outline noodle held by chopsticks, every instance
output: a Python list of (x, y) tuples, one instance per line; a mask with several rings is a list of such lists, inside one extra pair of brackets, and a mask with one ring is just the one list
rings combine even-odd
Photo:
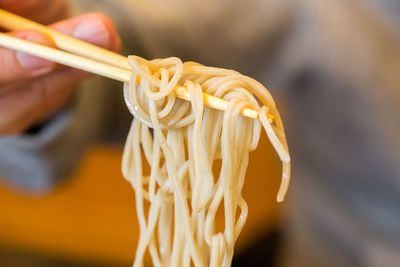
[[(182, 63), (180, 59), (174, 57), (149, 61), (136, 56), (129, 56), (129, 62), (133, 69), (130, 82), (124, 84), (125, 101), (134, 117), (124, 150), (122, 169), (124, 177), (131, 183), (135, 191), (136, 206), (140, 229), (140, 235), (133, 266), (143, 266), (143, 260), (147, 250), (155, 266), (231, 266), (234, 249), (234, 245), (246, 221), (248, 210), (247, 205), (241, 194), (249, 158), (249, 152), (255, 149), (258, 143), (262, 126), (283, 164), (282, 182), (277, 199), (282, 201), (287, 190), (290, 178), (290, 159), (282, 123), (274, 102), (266, 88), (256, 81), (235, 71), (203, 66), (193, 62)], [(202, 92), (230, 101), (227, 110), (223, 112), (204, 107)], [(178, 84), (187, 87), (190, 94), (190, 102), (177, 99), (171, 90)], [(219, 208), (223, 209), (225, 224), (223, 233), (215, 230), (215, 216)], [(250, 108), (260, 111), (259, 120), (254, 120), (240, 116), (240, 111), (245, 108)], [(213, 164), (218, 160), (223, 161), (219, 174), (213, 174)], [(144, 160), (151, 166), (150, 175), (146, 176), (143, 172)], [(272, 125), (267, 117), (268, 112), (276, 117)], [(151, 205), (146, 213), (146, 202)], [(141, 82), (136, 82), (139, 75)], [(236, 216), (238, 210), (240, 215)]]

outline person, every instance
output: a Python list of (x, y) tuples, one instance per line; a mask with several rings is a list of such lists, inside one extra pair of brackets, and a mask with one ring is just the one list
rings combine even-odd
[[(88, 10), (102, 11), (111, 17), (123, 39), (123, 50), (148, 58), (175, 56), (209, 65), (235, 69), (266, 84), (284, 104), (283, 110), (294, 164), (292, 182), (285, 205), (283, 220), (283, 241), (280, 266), (400, 266), (400, 218), (399, 147), (400, 122), (394, 118), (399, 111), (400, 57), (399, 23), (398, 16), (400, 5), (397, 1), (381, 0), (284, 1), (240, 0), (222, 1), (135, 0), (99, 1), (69, 1), (76, 13)], [(1, 48), (0, 53), (0, 169), (2, 183), (20, 190), (31, 192), (50, 190), (74, 168), (86, 144), (108, 131), (108, 138), (117, 139), (126, 131), (109, 131), (122, 128), (129, 116), (123, 106), (121, 91), (109, 89), (116, 83), (98, 79), (80, 85), (80, 91), (73, 88), (89, 74)], [(52, 25), (55, 29), (112, 50), (118, 50), (120, 40), (109, 19), (99, 13), (90, 13), (66, 20), (67, 1), (0, 0), (1, 7), (47, 24), (64, 19)], [(34, 31), (21, 31), (12, 34), (34, 41), (51, 45), (51, 40)], [(53, 12), (38, 12), (45, 6)]]

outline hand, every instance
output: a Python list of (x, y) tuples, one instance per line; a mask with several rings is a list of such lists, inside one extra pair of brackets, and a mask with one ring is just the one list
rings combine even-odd
[[(79, 70), (60, 66), (52, 62), (25, 54), (0, 47), (0, 135), (15, 135), (23, 132), (32, 125), (48, 117), (68, 102), (76, 84), (91, 75)], [(119, 50), (120, 40), (112, 23), (105, 15), (98, 13), (91, 13), (61, 21), (50, 25), (51, 28), (110, 50)], [(0, 0), (0, 7), (36, 20), (42, 22), (50, 22), (63, 17), (68, 13), (64, 0)], [(49, 38), (43, 34), (30, 30), (24, 30), (8, 33), (17, 37), (49, 46), (54, 46)]]

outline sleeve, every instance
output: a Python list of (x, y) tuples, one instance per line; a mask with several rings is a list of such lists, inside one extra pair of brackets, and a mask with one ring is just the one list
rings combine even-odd
[(0, 171), (2, 181), (11, 186), (26, 190), (34, 191), (41, 190), (48, 187), (61, 177), (65, 176), (70, 168), (75, 164), (76, 158), (67, 158), (80, 153), (81, 148), (74, 145), (69, 147), (65, 154), (60, 156), (58, 145), (70, 143), (72, 138), (68, 131), (72, 124), (72, 110), (61, 112), (54, 117), (35, 134), (25, 135), (21, 135), (13, 137), (2, 137), (0, 140)]

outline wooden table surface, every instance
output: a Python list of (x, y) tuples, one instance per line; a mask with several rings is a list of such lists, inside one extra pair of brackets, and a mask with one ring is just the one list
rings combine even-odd
[[(0, 245), (15, 249), (85, 261), (89, 260), (122, 264), (130, 264), (133, 260), (138, 234), (138, 227), (134, 205), (134, 195), (130, 185), (123, 179), (120, 169), (122, 148), (103, 145), (98, 145), (89, 149), (82, 162), (71, 178), (45, 196), (31, 196), (19, 194), (0, 186)], [(259, 147), (251, 156), (244, 189), (244, 196), (249, 206), (249, 218), (239, 239), (237, 248), (244, 246), (262, 231), (266, 231), (277, 223), (279, 205), (275, 201), (280, 179), (280, 163), (264, 135), (260, 141)]]

